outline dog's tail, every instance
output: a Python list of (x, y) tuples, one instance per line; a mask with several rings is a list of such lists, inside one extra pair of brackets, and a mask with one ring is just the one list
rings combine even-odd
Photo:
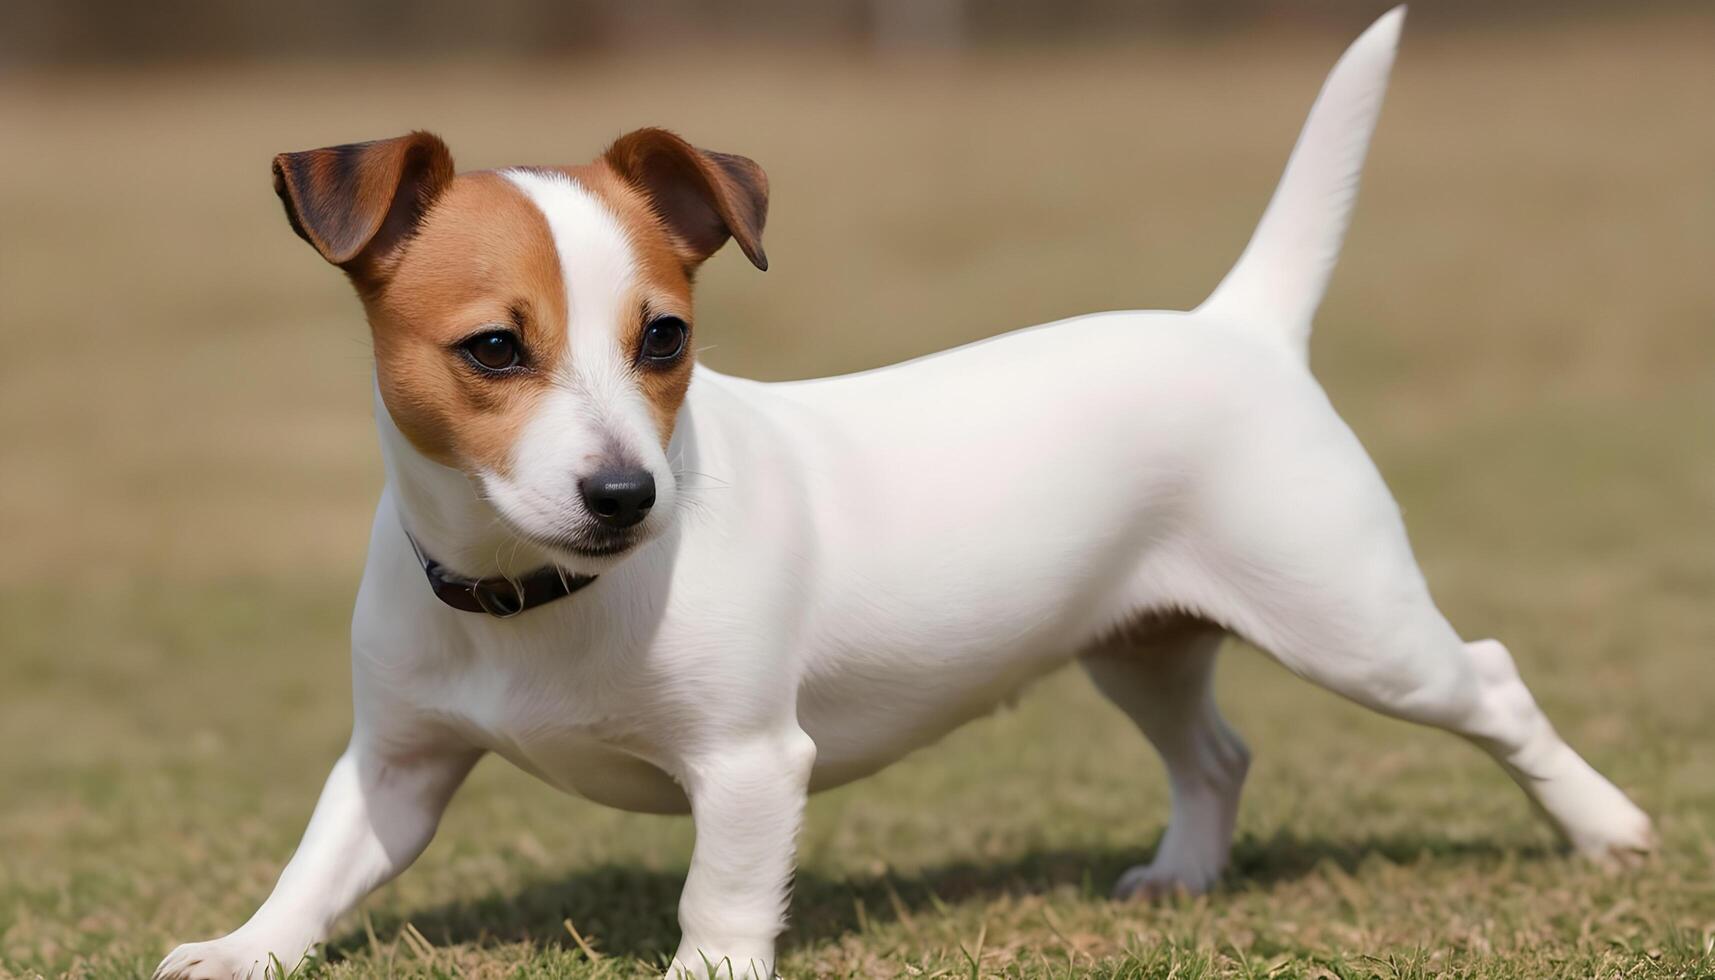
[(1236, 264), (1197, 311), (1268, 336), (1307, 359), (1312, 318), (1322, 298), (1348, 226), (1368, 145), (1376, 123), (1406, 11), (1402, 4), (1382, 16), (1352, 44), (1332, 70), (1312, 108), (1278, 186), (1251, 239)]

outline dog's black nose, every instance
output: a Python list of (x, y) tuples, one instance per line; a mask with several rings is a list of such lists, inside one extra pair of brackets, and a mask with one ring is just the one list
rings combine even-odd
[(580, 482), (581, 493), (587, 508), (599, 523), (612, 528), (629, 528), (641, 522), (655, 503), (656, 493), (654, 478), (646, 469), (603, 469)]

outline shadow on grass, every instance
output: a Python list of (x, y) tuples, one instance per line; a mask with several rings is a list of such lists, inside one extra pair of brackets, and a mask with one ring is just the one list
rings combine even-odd
[[(563, 922), (569, 917), (584, 935), (595, 937), (601, 952), (654, 961), (666, 957), (677, 943), (676, 907), (684, 873), (607, 865), (528, 883), (516, 891), (453, 902), (405, 916), (378, 916), (374, 923), (378, 935), (391, 940), (408, 920), (432, 943), (489, 945), (523, 942), (562, 947), (575, 945)], [(789, 948), (834, 939), (861, 929), (860, 914), (875, 922), (893, 922), (902, 906), (911, 915), (1002, 897), (1042, 894), (1069, 888), (1092, 900), (1106, 895), (1124, 870), (1148, 859), (1148, 853), (1129, 850), (1040, 850), (995, 863), (957, 861), (902, 875), (834, 877), (800, 870), (795, 881), (790, 927), (782, 941)], [(1236, 842), (1223, 890), (1272, 886), (1304, 877), (1329, 864), (1354, 873), (1362, 862), (1378, 857), (1397, 864), (1431, 861), (1486, 866), (1512, 859), (1538, 861), (1551, 857), (1551, 849), (1541, 845), (1404, 836), (1347, 841), (1280, 836)], [(360, 928), (328, 944), (329, 959), (336, 961), (360, 953), (370, 942)]]

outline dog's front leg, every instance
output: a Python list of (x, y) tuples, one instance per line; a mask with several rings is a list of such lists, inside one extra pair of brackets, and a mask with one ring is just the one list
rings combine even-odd
[(289, 974), (313, 945), (324, 939), (338, 918), (375, 888), (396, 876), (427, 846), (448, 800), (481, 753), (464, 747), (400, 753), (367, 746), (356, 739), (332, 769), (301, 842), (268, 899), (247, 923), (221, 939), (182, 945), (169, 954), (156, 970), (155, 980), (206, 978), (210, 980), (272, 976), (274, 959)]
[(718, 740), (683, 763), (679, 774), (691, 802), (696, 837), (690, 868), (678, 911), (683, 936), (667, 977), (773, 978), (776, 938), (783, 927), (798, 834), (816, 751), (813, 741), (793, 723), (775, 731)]

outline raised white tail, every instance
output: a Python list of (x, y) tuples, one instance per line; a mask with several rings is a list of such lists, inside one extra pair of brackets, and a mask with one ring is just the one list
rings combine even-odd
[(1197, 312), (1264, 334), (1289, 347), (1298, 356), (1307, 357), (1311, 323), (1339, 255), (1356, 196), (1361, 170), (1383, 99), (1406, 9), (1402, 4), (1382, 16), (1352, 44), (1332, 70), (1312, 108), (1276, 190), (1243, 254)]

